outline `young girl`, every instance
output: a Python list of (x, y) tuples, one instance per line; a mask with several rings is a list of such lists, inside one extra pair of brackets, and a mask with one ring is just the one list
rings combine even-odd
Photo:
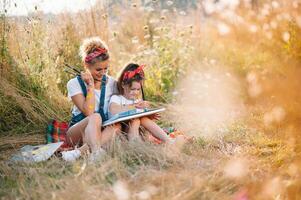
[(109, 54), (108, 49), (104, 42), (98, 37), (93, 38), (89, 38), (84, 41), (80, 48), (80, 55), (81, 55), (85, 71), (81, 73), (81, 75), (70, 80), (67, 84), (68, 96), (74, 104), (72, 111), (72, 117), (69, 128), (67, 132), (67, 141), (70, 145), (85, 144), (83, 147), (72, 151), (63, 152), (63, 159), (70, 161), (72, 161), (79, 157), (86, 150), (88, 146), (92, 153), (96, 157), (102, 152), (101, 145), (104, 144), (110, 140), (115, 132), (119, 130), (119, 125), (107, 127), (103, 130), (101, 130), (101, 123), (106, 120), (107, 116), (109, 100), (112, 94), (117, 92), (117, 83), (113, 78), (107, 75), (107, 73), (109, 66)]
[[(118, 83), (117, 84), (120, 95), (113, 95), (110, 100), (109, 107), (109, 116), (111, 116), (121, 112), (137, 108), (138, 109), (148, 108), (150, 104), (146, 101), (142, 100), (139, 96), (141, 97), (142, 87), (144, 76), (143, 66), (136, 64), (131, 63), (126, 66), (122, 71), (118, 79)], [(170, 142), (170, 138), (166, 134), (150, 117), (140, 117), (142, 118), (137, 118), (130, 121), (129, 124), (128, 139), (131, 140), (136, 139), (140, 139), (139, 134), (139, 127), (141, 126), (148, 130), (152, 135), (164, 142)]]

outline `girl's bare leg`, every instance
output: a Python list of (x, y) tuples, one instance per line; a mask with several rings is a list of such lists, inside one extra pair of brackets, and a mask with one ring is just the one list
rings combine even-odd
[(157, 138), (158, 138), (164, 142), (169, 142), (170, 140), (170, 139), (166, 134), (163, 129), (162, 129), (152, 120), (147, 117), (143, 117), (139, 119), (141, 120), (140, 121), (141, 125), (142, 126), (148, 130), (151, 134)]
[(118, 124), (111, 125), (106, 127), (105, 128), (102, 132), (101, 137), (101, 143), (99, 144), (103, 145), (107, 143), (113, 138), (115, 137), (115, 135), (120, 133), (121, 131), (121, 124), (118, 123)]
[(139, 117), (138, 119), (134, 119), (129, 122), (128, 138), (129, 141), (136, 139), (140, 140), (141, 139), (139, 133), (140, 121)]

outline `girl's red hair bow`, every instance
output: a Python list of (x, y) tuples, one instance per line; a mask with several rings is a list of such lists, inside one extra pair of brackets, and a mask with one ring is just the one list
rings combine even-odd
[(103, 48), (96, 48), (95, 51), (89, 54), (85, 57), (85, 62), (88, 63), (95, 58), (103, 54), (107, 53), (107, 49)]
[(125, 72), (123, 76), (123, 80), (128, 80), (132, 78), (137, 74), (139, 74), (143, 79), (144, 77), (144, 73), (143, 68), (146, 66), (144, 65), (140, 65), (138, 68), (133, 71), (129, 71)]

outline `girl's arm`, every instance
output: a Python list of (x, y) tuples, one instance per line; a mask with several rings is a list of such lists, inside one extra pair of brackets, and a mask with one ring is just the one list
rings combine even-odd
[(109, 107), (109, 110), (112, 115), (114, 115), (118, 113), (130, 110), (136, 107), (133, 105), (135, 104), (131, 105), (122, 105), (112, 102)]

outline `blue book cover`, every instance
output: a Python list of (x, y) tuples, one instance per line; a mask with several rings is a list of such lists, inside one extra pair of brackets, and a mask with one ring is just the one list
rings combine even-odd
[(106, 126), (111, 125), (118, 122), (126, 121), (132, 119), (141, 117), (151, 115), (156, 113), (165, 111), (165, 108), (157, 108), (153, 109), (134, 109), (123, 112), (116, 114), (113, 116), (108, 120), (103, 123), (102, 126)]

